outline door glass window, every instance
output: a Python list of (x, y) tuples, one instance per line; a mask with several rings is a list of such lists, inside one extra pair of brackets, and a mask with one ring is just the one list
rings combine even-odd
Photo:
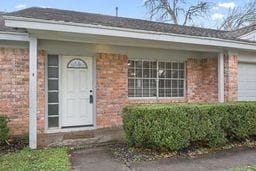
[(88, 67), (85, 61), (84, 61), (80, 59), (73, 59), (68, 63), (67, 68), (83, 69), (87, 69)]

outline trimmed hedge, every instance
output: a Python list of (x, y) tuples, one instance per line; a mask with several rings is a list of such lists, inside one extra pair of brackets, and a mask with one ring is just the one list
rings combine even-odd
[(7, 140), (8, 136), (9, 130), (7, 125), (8, 121), (7, 117), (3, 116), (0, 116), (0, 142)]
[(123, 125), (127, 141), (130, 145), (138, 147), (145, 147), (174, 150), (180, 150), (188, 147), (192, 144), (203, 143), (211, 147), (214, 147), (223, 145), (234, 140), (238, 140), (242, 141), (253, 136), (256, 136), (256, 103), (250, 102), (243, 102), (239, 103), (209, 104), (202, 104), (194, 105), (196, 104), (176, 105), (156, 105), (128, 106), (123, 109)]

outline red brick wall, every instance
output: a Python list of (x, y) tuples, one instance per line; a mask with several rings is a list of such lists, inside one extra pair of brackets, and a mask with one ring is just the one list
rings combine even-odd
[(238, 99), (238, 63), (238, 57), (235, 55), (226, 55), (224, 58), (224, 69), (225, 81), (224, 79), (225, 87), (225, 101), (237, 101)]
[[(4, 48), (0, 48), (0, 114), (8, 116), (10, 120), (9, 125), (10, 131), (10, 135), (15, 136), (23, 135), (28, 133), (28, 115), (29, 109), (28, 103), (29, 73), (29, 55), (28, 49)], [(38, 98), (39, 96), (38, 105), (38, 121), (39, 133), (41, 133), (44, 127), (44, 105), (45, 101), (44, 90), (44, 52), (40, 51), (38, 56), (38, 78)]]
[(28, 127), (28, 50), (24, 49), (18, 49), (0, 48), (0, 114), (8, 116), (10, 120), (9, 124), (10, 130), (10, 135), (21, 135), (27, 133)]
[(122, 121), (121, 117), (119, 115), (123, 107), (127, 104), (142, 104), (165, 103), (174, 103), (197, 102), (216, 102), (218, 99), (218, 64), (217, 58), (197, 59), (188, 59), (186, 71), (187, 71), (186, 78), (187, 76), (187, 98), (168, 99), (164, 99), (154, 100), (155, 99), (148, 100), (132, 99), (128, 99), (127, 86), (128, 88), (127, 67), (127, 56), (123, 55), (111, 54), (106, 54), (102, 53), (98, 55), (96, 60), (97, 86), (97, 103), (96, 105), (97, 115), (96, 119), (97, 123), (97, 127), (101, 128), (104, 127), (109, 127), (121, 125)]
[(215, 58), (197, 59), (188, 59), (186, 63), (187, 89), (187, 101), (190, 102), (217, 102), (218, 100), (218, 60), (216, 56)]
[(97, 55), (96, 62), (96, 82), (97, 90), (96, 94), (97, 98), (96, 107), (96, 122), (98, 128), (118, 126), (122, 124), (122, 119), (120, 113), (123, 107), (127, 103), (128, 91), (128, 67), (127, 69), (128, 57), (125, 55), (121, 55), (113, 54), (101, 53)]
[[(129, 104), (160, 103), (211, 102), (216, 102), (218, 99), (218, 69), (217, 58), (197, 59), (188, 59), (186, 63), (186, 87), (186, 98), (174, 99), (146, 100), (128, 100), (128, 85), (127, 70), (128, 57), (125, 55), (112, 54), (106, 53), (101, 53), (97, 55), (96, 62), (96, 83), (97, 89), (96, 96), (97, 100), (96, 105), (96, 122), (98, 128), (118, 126), (122, 124), (122, 120), (120, 113), (124, 105)], [(6, 115), (11, 119), (9, 124), (11, 135), (22, 135), (28, 133), (28, 92), (29, 70), (28, 65), (29, 61), (28, 54), (28, 50), (26, 49), (0, 48), (0, 113)], [(39, 51), (38, 56), (38, 133), (44, 133), (45, 117), (45, 51)], [(237, 99), (237, 56), (232, 56), (228, 57), (225, 57), (225, 99), (228, 101)]]
[(38, 77), (37, 81), (38, 86), (37, 87), (38, 91), (37, 98), (38, 96), (37, 109), (37, 119), (38, 133), (42, 134), (43, 132), (44, 134), (45, 124), (45, 51), (42, 50), (38, 52), (38, 73), (37, 77)]

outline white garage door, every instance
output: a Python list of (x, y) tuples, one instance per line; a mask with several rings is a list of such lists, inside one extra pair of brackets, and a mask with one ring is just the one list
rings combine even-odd
[(243, 63), (239, 63), (238, 68), (238, 100), (241, 101), (256, 101), (256, 64)]

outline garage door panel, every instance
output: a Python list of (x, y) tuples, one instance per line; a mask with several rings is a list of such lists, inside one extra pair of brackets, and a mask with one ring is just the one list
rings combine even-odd
[(253, 90), (255, 90), (256, 84), (256, 82), (241, 82), (239, 88), (237, 89), (242, 91), (245, 89), (242, 87), (246, 87), (246, 89)]
[(256, 101), (256, 64), (243, 63), (239, 63), (238, 68), (238, 100), (241, 101)]
[(239, 97), (239, 101), (255, 101), (255, 97)]
[[(246, 81), (245, 80), (241, 82), (256, 82), (255, 81), (255, 76), (245, 75), (241, 76), (244, 77), (246, 77)], [(249, 72), (249, 71), (248, 70), (248, 72)]]
[(246, 97), (254, 97), (253, 92), (254, 94), (254, 90), (250, 90), (246, 91), (241, 91), (242, 94), (243, 95), (239, 97), (244, 97), (242, 96)]

